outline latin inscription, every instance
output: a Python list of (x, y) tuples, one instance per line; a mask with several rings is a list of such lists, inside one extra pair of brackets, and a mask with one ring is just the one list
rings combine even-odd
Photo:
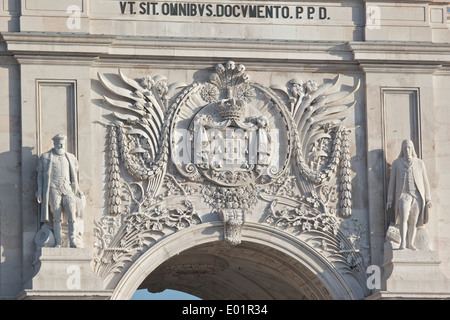
[(330, 20), (326, 7), (318, 6), (298, 6), (249, 4), (223, 4), (201, 3), (157, 2), (120, 1), (119, 6), (121, 15), (134, 15), (190, 17), (225, 18), (274, 19), (319, 20)]

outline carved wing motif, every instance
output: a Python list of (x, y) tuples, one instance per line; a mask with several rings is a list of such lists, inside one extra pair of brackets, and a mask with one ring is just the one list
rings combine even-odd
[[(359, 87), (359, 81), (353, 89), (336, 91), (340, 76), (337, 76), (333, 81), (318, 86), (316, 82), (310, 80), (304, 83), (296, 79), (291, 80), (289, 91), (282, 90), (290, 97), (290, 106), (291, 122), (295, 137), (294, 146), (294, 159), (300, 174), (299, 186), (305, 194), (315, 194), (314, 188), (335, 177), (339, 169), (340, 176), (339, 181), (341, 216), (347, 216), (351, 214), (350, 160), (348, 143), (347, 130), (342, 124), (346, 117), (346, 113), (355, 105), (356, 101), (348, 102), (346, 98), (351, 96)], [(272, 88), (280, 90), (278, 86)]]
[[(104, 96), (105, 101), (118, 110), (112, 113), (116, 121), (110, 124), (111, 128), (109, 136), (110, 140), (110, 151), (109, 156), (110, 186), (109, 191), (114, 193), (115, 182), (118, 178), (118, 162), (119, 156), (129, 174), (139, 181), (147, 180), (149, 184), (147, 190), (152, 194), (156, 194), (162, 182), (169, 156), (169, 143), (170, 121), (173, 111), (169, 107), (169, 98), (173, 92), (185, 84), (177, 83), (168, 86), (163, 76), (146, 76), (137, 81), (126, 76), (123, 72), (119, 70), (121, 85), (117, 86), (108, 80), (106, 76), (100, 73), (98, 75), (100, 81), (105, 88), (113, 94), (112, 96)], [(113, 193), (110, 205), (114, 206), (120, 200), (117, 195)]]

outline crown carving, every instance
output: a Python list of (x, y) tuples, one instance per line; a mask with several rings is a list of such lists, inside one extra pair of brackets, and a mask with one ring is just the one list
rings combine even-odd
[(229, 99), (223, 99), (217, 103), (215, 108), (216, 110), (222, 118), (226, 120), (231, 119), (238, 119), (242, 117), (245, 111), (246, 105), (244, 101), (233, 98)]

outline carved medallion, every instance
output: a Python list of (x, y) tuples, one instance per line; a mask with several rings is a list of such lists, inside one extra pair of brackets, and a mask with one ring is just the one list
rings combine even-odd
[[(233, 61), (223, 65), (218, 65), (209, 82), (202, 84), (196, 83), (187, 93), (177, 100), (177, 110), (174, 116), (172, 134), (172, 158), (181, 174), (188, 179), (198, 181), (205, 179), (218, 186), (237, 187), (254, 183), (262, 176), (271, 179), (281, 176), (287, 167), (291, 151), (289, 125), (281, 100), (268, 89), (252, 83), (243, 65), (235, 65)], [(279, 143), (282, 136), (283, 142)]]

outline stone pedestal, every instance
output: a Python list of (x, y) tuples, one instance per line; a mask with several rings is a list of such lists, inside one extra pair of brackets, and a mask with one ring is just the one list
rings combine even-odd
[(103, 290), (103, 282), (101, 278), (93, 272), (91, 265), (92, 258), (89, 254), (87, 249), (79, 248), (48, 248), (45, 247), (37, 249), (35, 259), (33, 263), (35, 270), (35, 275), (27, 284), (26, 289), (17, 296), (18, 299), (108, 299), (112, 292), (107, 290)]
[(407, 249), (403, 250), (394, 249), (391, 242), (386, 242), (384, 248), (384, 262), (382, 266), (383, 270), (381, 285), (381, 290), (370, 298), (387, 299), (431, 299), (448, 298), (450, 290), (450, 280), (445, 277), (440, 271), (439, 266), (441, 262), (436, 251), (416, 251)]
[[(424, 227), (417, 228), (416, 236), (414, 242), (414, 246), (419, 250), (425, 251), (429, 251), (429, 243), (428, 230)], [(391, 223), (386, 233), (385, 241), (390, 243), (389, 244), (394, 250), (399, 248), (401, 240), (400, 232), (398, 226)]]

